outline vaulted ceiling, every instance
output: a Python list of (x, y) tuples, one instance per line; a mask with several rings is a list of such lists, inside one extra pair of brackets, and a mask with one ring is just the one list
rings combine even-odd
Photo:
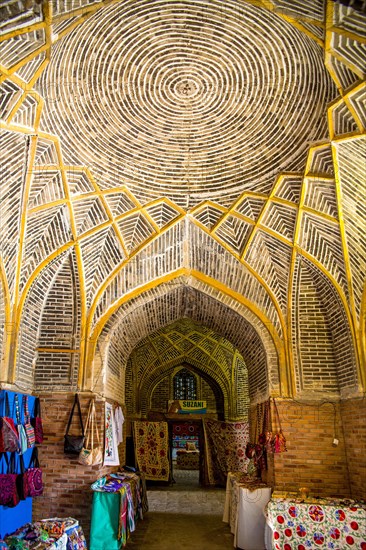
[[(3, 380), (24, 377), (24, 383), (31, 383), (28, 364), (39, 365), (47, 354), (67, 357), (74, 370), (69, 383), (90, 386), (98, 369), (94, 361), (98, 346), (122, 353), (118, 345), (104, 346), (107, 332), (119, 335), (137, 300), (158, 303), (175, 284), (184, 288), (183, 277), (198, 294), (206, 326), (225, 334), (222, 307), (245, 320), (265, 345), (270, 385), (281, 393), (292, 394), (300, 376), (293, 344), (297, 290), (302, 268), (313, 274), (313, 282), (319, 289), (330, 288), (354, 351), (349, 363), (360, 386), (365, 383), (366, 302), (365, 176), (366, 16), (362, 11), (332, 0), (201, 0), (140, 0), (91, 2), (55, 0), (51, 2), (9, 2), (0, 9), (0, 29), (2, 150), (1, 213), (1, 323)], [(61, 342), (30, 326), (52, 317), (48, 304), (55, 292), (63, 293), (60, 276), (75, 293), (70, 303), (70, 332)], [(185, 315), (181, 300), (172, 300), (171, 322)], [(154, 328), (169, 324), (169, 316), (163, 313)], [(100, 363), (113, 371), (113, 358), (102, 357)], [(146, 337), (153, 328), (146, 323), (138, 338)]]

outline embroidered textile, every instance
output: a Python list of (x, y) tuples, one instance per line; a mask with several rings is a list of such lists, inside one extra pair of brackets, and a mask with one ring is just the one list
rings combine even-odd
[(186, 422), (175, 422), (177, 423), (173, 423), (173, 434), (177, 436), (179, 436), (183, 438), (190, 438), (192, 437), (197, 438), (200, 434), (200, 426), (198, 423)]
[(105, 402), (105, 442), (104, 459), (103, 466), (115, 466), (120, 464), (118, 452), (117, 440), (113, 407), (109, 402)]
[(169, 451), (169, 443), (168, 426), (167, 422), (134, 421), (134, 434), (135, 452), (139, 470), (144, 473), (147, 480), (159, 480), (168, 481), (170, 474)]
[(245, 472), (247, 467), (248, 460), (245, 455), (246, 446), (249, 440), (249, 426), (248, 422), (223, 422), (205, 419), (204, 422), (205, 450), (206, 470), (206, 482), (210, 485), (218, 485), (225, 486), (228, 471), (238, 471)]
[(366, 549), (366, 506), (352, 501), (346, 502), (339, 499), (321, 499), (311, 502), (302, 502), (297, 500), (283, 499), (272, 499), (267, 506), (267, 522), (271, 526), (273, 533), (272, 547), (277, 550), (291, 550), (340, 549), (353, 548)]

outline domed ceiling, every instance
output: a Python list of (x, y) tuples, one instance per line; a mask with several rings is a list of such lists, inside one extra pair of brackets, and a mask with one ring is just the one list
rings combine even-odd
[(185, 209), (210, 198), (227, 206), (245, 190), (268, 193), (278, 172), (303, 170), (309, 144), (327, 136), (326, 106), (336, 91), (324, 66), (322, 47), (272, 12), (238, 1), (167, 1), (131, 0), (108, 7), (98, 12), (55, 45), (50, 63), (38, 83), (38, 89), (46, 101), (42, 122), (43, 128), (61, 137), (65, 165), (82, 164), (88, 165), (102, 190), (126, 185), (142, 203), (164, 195)]

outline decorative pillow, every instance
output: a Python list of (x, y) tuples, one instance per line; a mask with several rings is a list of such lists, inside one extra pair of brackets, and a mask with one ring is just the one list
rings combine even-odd
[(186, 449), (189, 451), (197, 451), (197, 450), (196, 446), (194, 442), (187, 442), (186, 445)]

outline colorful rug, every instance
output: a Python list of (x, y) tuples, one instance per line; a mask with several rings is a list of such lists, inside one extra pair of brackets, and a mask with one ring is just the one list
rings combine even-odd
[(147, 480), (155, 480), (168, 481), (170, 477), (169, 446), (169, 441), (168, 426), (167, 422), (134, 421), (134, 435), (135, 453), (139, 470), (144, 473)]
[(248, 422), (223, 422), (205, 419), (204, 424), (205, 448), (205, 482), (210, 485), (218, 485), (225, 486), (228, 472), (240, 471), (246, 472), (248, 460), (245, 455), (246, 446), (249, 440), (249, 426)]

